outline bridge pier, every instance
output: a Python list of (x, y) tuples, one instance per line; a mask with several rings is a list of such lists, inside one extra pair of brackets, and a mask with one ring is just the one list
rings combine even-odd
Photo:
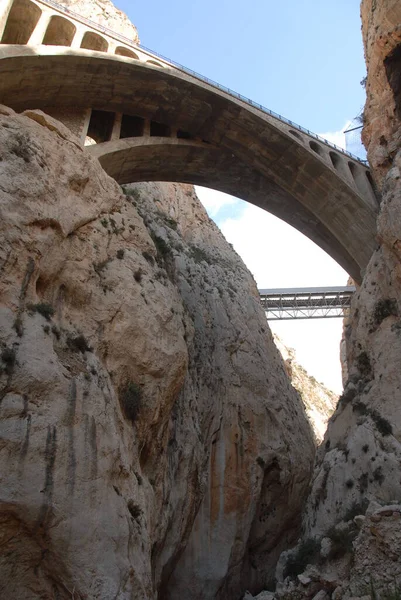
[(6, 25), (12, 5), (14, 0), (3, 0), (4, 4), (4, 6), (0, 15), (0, 41), (2, 37), (6, 26)]
[(49, 11), (44, 11), (41, 15), (39, 20), (36, 26), (29, 39), (28, 44), (31, 45), (41, 45), (44, 39), (52, 17), (52, 13)]
[(70, 46), (73, 49), (79, 49), (81, 46), (85, 32), (85, 28), (82, 26), (77, 26), (77, 29), (73, 39)]
[(113, 127), (111, 135), (110, 141), (119, 140), (121, 135), (121, 130), (123, 114), (121, 113), (116, 113), (115, 115)]

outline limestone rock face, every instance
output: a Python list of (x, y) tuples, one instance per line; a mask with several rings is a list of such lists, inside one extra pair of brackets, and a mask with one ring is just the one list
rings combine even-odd
[[(330, 537), (323, 537), (315, 548), (314, 554), (306, 557), (317, 564), (305, 564), (303, 572), (294, 577), (280, 577), (274, 594), (269, 593), (269, 600), (281, 600), (311, 598), (318, 600), (360, 598), (366, 600), (377, 597), (392, 598), (400, 591), (401, 565), (399, 558), (401, 549), (401, 507), (399, 503), (381, 506), (373, 502), (370, 503), (365, 516), (360, 515), (340, 527), (333, 528), (329, 533)], [(251, 595), (245, 596), (243, 600), (251, 600)]]
[(370, 163), (373, 168), (376, 181), (380, 190), (384, 178), (392, 165), (401, 145), (401, 130), (400, 126), (401, 114), (401, 66), (401, 33), (400, 29), (401, 17), (401, 6), (398, 0), (363, 0), (361, 4), (362, 30), (364, 42), (367, 71), (366, 89), (367, 97), (364, 113), (363, 141), (367, 149)]
[(292, 348), (288, 348), (278, 336), (274, 333), (274, 341), (284, 360), (287, 372), (291, 380), (292, 384), (299, 393), (301, 397), (309, 420), (313, 429), (317, 444), (323, 440), (327, 427), (328, 420), (335, 410), (338, 400), (338, 396), (316, 380), (313, 376), (310, 376), (302, 366), (297, 362), (295, 352)]
[(87, 18), (124, 36), (134, 43), (139, 43), (139, 39), (137, 30), (126, 15), (115, 7), (111, 0), (58, 0), (58, 4), (66, 7), (82, 16)]
[(18, 599), (84, 598), (145, 600), (189, 598), (229, 600), (246, 592), (258, 593), (272, 575), (279, 552), (297, 540), (300, 513), (308, 485), (314, 452), (312, 434), (299, 397), (290, 384), (282, 360), (273, 343), (252, 277), (201, 207), (191, 186), (144, 184), (128, 187), (125, 195), (63, 125), (36, 110), (19, 116), (3, 106), (0, 110), (1, 307), (0, 312), (0, 597)]
[[(401, 498), (401, 482), (398, 474), (401, 457), (401, 417), (399, 407), (399, 396), (401, 384), (401, 216), (401, 137), (401, 114), (397, 117), (397, 97), (393, 93), (388, 77), (388, 56), (394, 54), (397, 38), (401, 42), (399, 27), (401, 20), (401, 8), (398, 2), (365, 0), (362, 4), (363, 27), (368, 71), (365, 138), (369, 144), (369, 155), (374, 167), (373, 171), (382, 190), (381, 209), (378, 221), (378, 248), (371, 258), (363, 283), (354, 300), (349, 322), (345, 331), (348, 378), (339, 406), (331, 419), (315, 472), (313, 489), (308, 505), (307, 527), (310, 533), (321, 533), (341, 518), (352, 506), (361, 505), (366, 498), (386, 502)], [(393, 150), (384, 161), (380, 157), (380, 129)]]

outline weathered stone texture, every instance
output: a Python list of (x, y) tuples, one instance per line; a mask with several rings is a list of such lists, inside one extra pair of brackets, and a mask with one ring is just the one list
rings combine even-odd
[(137, 30), (126, 15), (121, 11), (115, 7), (113, 3), (109, 0), (58, 0), (58, 4), (60, 4), (79, 14), (80, 16), (85, 17), (111, 30), (128, 38), (131, 42), (138, 43), (139, 39)]
[(401, 6), (398, 0), (363, 0), (361, 7), (362, 29), (367, 67), (367, 74), (366, 87), (367, 99), (364, 112), (363, 140), (368, 150), (368, 156), (379, 189), (401, 146), (401, 98), (399, 84), (401, 73)]
[(287, 347), (279, 337), (274, 334), (274, 341), (284, 360), (287, 373), (291, 380), (292, 384), (299, 393), (302, 399), (306, 412), (308, 418), (314, 431), (315, 438), (318, 444), (322, 442), (327, 428), (327, 424), (336, 407), (338, 400), (338, 396), (317, 381), (314, 377), (309, 375), (305, 369), (297, 362), (295, 350)]
[(246, 590), (260, 591), (271, 574), (280, 551), (295, 541), (314, 452), (312, 437), (300, 399), (291, 386), (267, 326), (252, 277), (202, 209), (190, 186), (143, 184), (130, 188), (126, 197), (62, 124), (35, 110), (19, 116), (4, 107), (0, 109), (1, 240), (0, 333), (1, 342), (0, 467), (0, 596), (27, 600), (39, 597), (125, 599), (230, 598)]

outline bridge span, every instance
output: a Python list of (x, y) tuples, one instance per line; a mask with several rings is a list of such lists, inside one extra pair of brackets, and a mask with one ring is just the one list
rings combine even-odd
[(352, 297), (356, 290), (355, 286), (332, 286), (329, 287), (291, 288), (269, 289), (260, 289), (259, 292), (263, 308), (265, 309), (267, 320), (284, 320), (305, 319), (328, 318), (343, 318), (347, 313), (351, 305)]
[(41, 109), (65, 123), (84, 142), (89, 138), (96, 143), (86, 148), (119, 183), (142, 181), (176, 181), (203, 185), (240, 197), (276, 215), (301, 231), (332, 256), (358, 282), (374, 249), (378, 204), (368, 167), (364, 162), (282, 117), (214, 83), (155, 54), (124, 37), (70, 11), (52, 0), (4, 0), (0, 9), (0, 102), (20, 111), (27, 109)]

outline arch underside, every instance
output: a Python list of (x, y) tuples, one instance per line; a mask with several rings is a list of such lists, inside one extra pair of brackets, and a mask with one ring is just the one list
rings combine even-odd
[[(93, 153), (97, 152), (106, 171), (120, 182), (155, 180), (193, 183), (221, 190), (249, 201), (269, 211), (296, 227), (330, 254), (356, 281), (360, 281), (361, 275), (375, 247), (375, 224), (377, 210), (338, 174), (330, 160), (325, 161), (297, 138), (285, 131), (282, 124), (252, 108), (173, 69), (160, 69), (119, 56), (52, 47), (40, 48), (40, 57), (34, 48), (3, 45), (0, 49), (0, 102), (18, 110), (30, 108), (77, 107), (118, 112), (129, 115), (136, 115), (180, 129), (207, 143), (173, 139), (160, 141), (155, 138), (134, 138), (117, 142), (107, 142), (91, 149)], [(117, 143), (126, 143), (117, 149), (110, 145)]]
[(299, 230), (328, 253), (339, 263), (348, 265), (348, 272), (359, 275), (359, 267), (350, 255), (345, 253), (343, 248), (329, 230), (305, 207), (295, 198), (272, 181), (220, 149), (198, 142), (165, 138), (129, 138), (113, 142), (106, 142), (87, 148), (88, 152), (98, 158), (104, 170), (120, 184), (147, 181), (165, 181), (187, 183), (212, 188), (243, 199), (273, 214)]

